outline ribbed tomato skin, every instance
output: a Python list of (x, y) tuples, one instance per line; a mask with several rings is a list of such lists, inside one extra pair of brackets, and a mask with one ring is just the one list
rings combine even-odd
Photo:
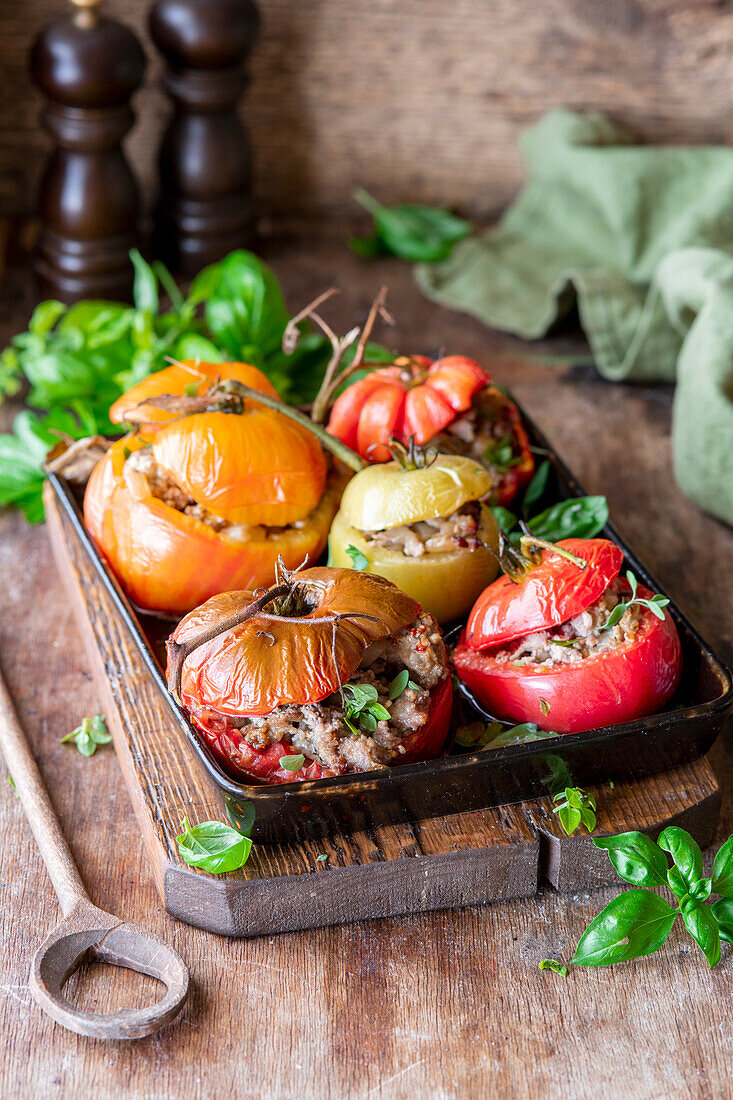
[(486, 588), (477, 600), (469, 616), (466, 631), (466, 645), (472, 649), (479, 650), (503, 644), (520, 637), (559, 625), (581, 612), (597, 600), (619, 574), (623, 559), (622, 550), (609, 540), (569, 538), (558, 542), (556, 547), (569, 552), (589, 563), (584, 569), (555, 553), (543, 550), (541, 562), (517, 583), (504, 574)]
[[(674, 622), (667, 611), (663, 621), (646, 610), (638, 633), (621, 646), (574, 663), (547, 668), (496, 662), (495, 649), (480, 652), (467, 646), (463, 635), (453, 654), (453, 663), (460, 678), (489, 712), (497, 717), (517, 722), (532, 722), (543, 728), (562, 734), (588, 731), (628, 721), (661, 711), (678, 687), (681, 669), (681, 644)], [(639, 596), (648, 599), (653, 595), (649, 590), (639, 585)]]

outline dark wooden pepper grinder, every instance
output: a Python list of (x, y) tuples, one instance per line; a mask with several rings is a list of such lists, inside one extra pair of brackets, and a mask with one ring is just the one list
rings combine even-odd
[(81, 298), (129, 298), (132, 282), (129, 249), (136, 243), (139, 199), (136, 183), (122, 151), (122, 140), (134, 122), (129, 100), (143, 78), (145, 59), (140, 43), (128, 28), (99, 14), (97, 6), (101, 0), (72, 0), (77, 10), (50, 23), (36, 38), (31, 53), (31, 70), (34, 80), (49, 101), (41, 117), (56, 144), (41, 180), (38, 205), (41, 227), (35, 262), (41, 293), (70, 303)]
[(253, 234), (253, 216), (251, 194), (251, 158), (248, 139), (237, 113), (237, 103), (248, 81), (243, 67), (254, 43), (260, 22), (255, 0), (155, 0), (150, 13), (150, 34), (167, 62), (163, 83), (173, 102), (173, 112), (159, 151), (159, 198), (154, 212), (153, 253), (181, 275), (193, 275), (203, 266), (221, 258), (232, 249), (251, 246)]

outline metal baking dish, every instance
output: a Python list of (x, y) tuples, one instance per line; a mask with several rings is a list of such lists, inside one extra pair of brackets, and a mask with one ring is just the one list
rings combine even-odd
[[(610, 727), (494, 750), (455, 752), (432, 761), (298, 783), (273, 785), (243, 783), (227, 773), (207, 748), (167, 690), (163, 669), (164, 642), (174, 624), (134, 610), (83, 526), (78, 498), (65, 479), (52, 475), (51, 484), (171, 710), (172, 717), (197, 754), (204, 768), (222, 793), (229, 812), (236, 819), (247, 815), (246, 803), (254, 804), (255, 816), (252, 836), (259, 841), (291, 841), (295, 838), (376, 827), (500, 805), (538, 797), (560, 785), (589, 785), (612, 779), (639, 777), (665, 770), (704, 755), (715, 741), (733, 697), (731, 675), (672, 602), (669, 606), (681, 636), (684, 663), (680, 689), (665, 713)], [(552, 466), (544, 503), (586, 494), (528, 417), (521, 413), (533, 446), (544, 451)], [(488, 717), (463, 686), (456, 694), (455, 725)], [(603, 532), (623, 549), (627, 564), (645, 585), (658, 592), (659, 586), (610, 525)]]

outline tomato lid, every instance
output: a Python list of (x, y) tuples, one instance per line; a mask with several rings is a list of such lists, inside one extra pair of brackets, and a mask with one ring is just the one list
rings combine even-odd
[(570, 538), (559, 541), (556, 545), (588, 563), (585, 569), (551, 550), (543, 550), (541, 559), (518, 583), (503, 575), (486, 588), (476, 602), (469, 616), (465, 636), (468, 648), (479, 650), (499, 645), (536, 632), (556, 627), (579, 614), (596, 601), (619, 574), (623, 560), (623, 552), (615, 544), (605, 539)]

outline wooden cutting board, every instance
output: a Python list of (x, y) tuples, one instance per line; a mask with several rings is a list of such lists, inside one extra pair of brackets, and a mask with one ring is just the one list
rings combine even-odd
[[(46, 485), (45, 502), (53, 552), (86, 645), (100, 697), (150, 861), (151, 872), (166, 910), (177, 918), (216, 933), (234, 936), (254, 936), (350, 921), (468, 905), (531, 895), (547, 882), (564, 892), (592, 888), (617, 880), (605, 853), (595, 848), (587, 835), (565, 837), (547, 799), (293, 844), (256, 844), (246, 866), (239, 872), (216, 877), (190, 868), (179, 857), (175, 840), (184, 812), (192, 823), (224, 817), (223, 801), (181, 733), (173, 725), (168, 708), (68, 519)], [(710, 764), (705, 759), (641, 781), (594, 788), (598, 809), (598, 835), (636, 829), (653, 834), (672, 823), (687, 828), (703, 847), (713, 840), (722, 795)]]

